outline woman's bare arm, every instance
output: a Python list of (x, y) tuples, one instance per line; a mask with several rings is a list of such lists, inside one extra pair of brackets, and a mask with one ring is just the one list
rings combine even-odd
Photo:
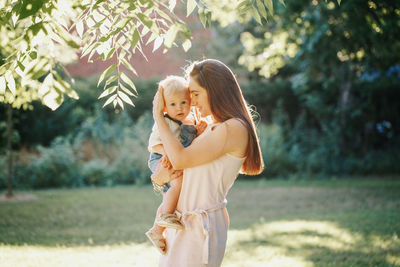
[(170, 160), (174, 169), (177, 170), (193, 167), (209, 162), (227, 153), (237, 156), (242, 157), (245, 155), (248, 139), (248, 132), (246, 127), (237, 119), (230, 119), (214, 127), (214, 129), (203, 134), (202, 138), (194, 141), (191, 145), (185, 148), (182, 145), (169, 128), (163, 116), (164, 105), (164, 101), (162, 96), (164, 88), (160, 87), (153, 100), (153, 115), (159, 129), (160, 137), (163, 143), (164, 149)]
[(159, 122), (160, 132), (160, 136), (164, 145), (164, 149), (170, 160), (174, 169), (183, 169), (201, 165), (216, 159), (221, 156), (227, 153), (240, 157), (244, 156), (244, 153), (247, 145), (248, 135), (247, 130), (243, 124), (236, 119), (231, 119), (214, 127), (214, 129), (203, 134), (202, 138), (194, 142), (188, 147), (184, 148), (175, 136), (169, 130), (168, 126), (161, 121)]

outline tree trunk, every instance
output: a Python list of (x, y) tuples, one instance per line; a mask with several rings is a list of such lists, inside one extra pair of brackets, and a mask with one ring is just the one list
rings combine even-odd
[(8, 106), (8, 112), (7, 131), (7, 139), (8, 159), (8, 188), (7, 197), (9, 198), (13, 196), (12, 187), (12, 179), (13, 169), (12, 150), (12, 126), (13, 128), (12, 121), (12, 107), (10, 103)]

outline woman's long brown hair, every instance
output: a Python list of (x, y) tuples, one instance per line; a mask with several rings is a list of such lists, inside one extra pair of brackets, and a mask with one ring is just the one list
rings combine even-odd
[(211, 59), (208, 59), (193, 63), (187, 70), (187, 74), (192, 78), (195, 79), (200, 86), (206, 89), (211, 109), (214, 119), (222, 122), (232, 118), (236, 118), (244, 124), (248, 130), (248, 142), (246, 154), (246, 158), (242, 166), (241, 173), (252, 175), (256, 175), (262, 172), (264, 166), (258, 137), (255, 129), (255, 125), (248, 108), (246, 104), (239, 85), (232, 71), (224, 64), (217, 60)]

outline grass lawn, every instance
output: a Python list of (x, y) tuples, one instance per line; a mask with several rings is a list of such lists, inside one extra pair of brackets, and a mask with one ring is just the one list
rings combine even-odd
[[(228, 246), (223, 266), (241, 266), (245, 267), (260, 266), (400, 266), (400, 178), (395, 179), (355, 179), (312, 181), (237, 181), (228, 196), (228, 206), (231, 222), (228, 238)], [(25, 199), (12, 201), (0, 201), (0, 266), (41, 266), (157, 266), (158, 256), (156, 250), (150, 246), (143, 233), (151, 226), (160, 198), (152, 192), (151, 186), (128, 186), (124, 187), (75, 189), (71, 190), (47, 190), (28, 192), (16, 192), (21, 195), (30, 194)]]

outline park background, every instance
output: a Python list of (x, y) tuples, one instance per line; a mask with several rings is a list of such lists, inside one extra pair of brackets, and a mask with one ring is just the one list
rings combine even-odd
[[(227, 64), (236, 75), (248, 104), (252, 105), (266, 168), (260, 175), (253, 177), (240, 175), (228, 197), (231, 220), (227, 253), (223, 266), (400, 266), (400, 179), (400, 115), (400, 4), (389, 1), (298, 1), (273, 1), (274, 13), (265, 8), (266, 19), (254, 13), (248, 19), (236, 19), (235, 7), (229, 7), (229, 1), (221, 1), (206, 29), (196, 15), (186, 16), (186, 5), (178, 4), (175, 12), (184, 19), (192, 34), (192, 47), (186, 52), (180, 47), (172, 47), (166, 52), (151, 45), (143, 47), (146, 58), (137, 52), (129, 61), (139, 75), (129, 77), (134, 81), (138, 97), (132, 99), (135, 107), (103, 106), (105, 100), (98, 98), (102, 91), (97, 85), (100, 76), (116, 58), (88, 63), (88, 59), (67, 50), (60, 55), (74, 81), (72, 86), (80, 100), (66, 97), (57, 109), (51, 110), (44, 101), (34, 100), (12, 109), (13, 132), (9, 140), (7, 130), (10, 106), (6, 101), (0, 102), (0, 189), (4, 197), (0, 198), (0, 266), (154, 266), (157, 261), (156, 252), (142, 234), (150, 227), (160, 196), (153, 194), (149, 179), (147, 142), (152, 126), (151, 103), (159, 81), (167, 75), (183, 75), (183, 68), (193, 61), (204, 58), (216, 58)], [(5, 197), (9, 183), (7, 140), (11, 141), (13, 158), (12, 185), (14, 197)], [(0, 53), (5, 57), (7, 44), (0, 43)], [(251, 1), (261, 15), (259, 1)]]

